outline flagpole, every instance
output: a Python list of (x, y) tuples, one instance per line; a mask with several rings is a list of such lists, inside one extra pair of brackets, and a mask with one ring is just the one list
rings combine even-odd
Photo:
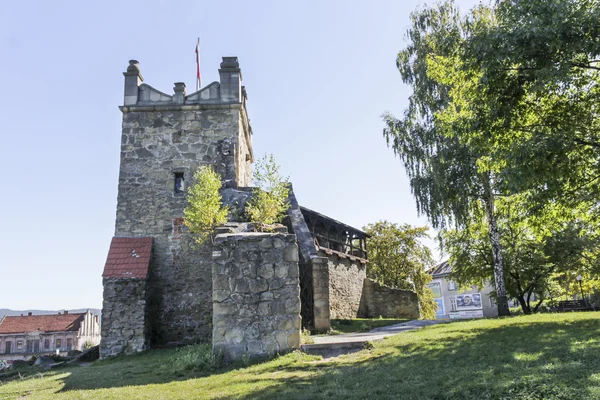
[(199, 37), (198, 37), (196, 49), (196, 58), (197, 70), (196, 79), (196, 91), (199, 91), (201, 87), (201, 82), (200, 61), (200, 41)]

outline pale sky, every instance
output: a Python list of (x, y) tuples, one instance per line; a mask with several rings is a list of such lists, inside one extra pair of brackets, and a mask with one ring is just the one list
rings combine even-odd
[[(359, 228), (381, 219), (424, 226), (427, 218), (418, 216), (405, 172), (382, 136), (382, 113), (388, 111), (401, 116), (410, 94), (395, 66), (396, 55), (404, 46), (410, 15), (423, 1), (156, 1), (39, 1), (3, 2), (0, 6), (0, 128), (1, 141), (0, 178), (2, 182), (0, 216), (0, 308), (70, 309), (102, 306), (102, 271), (114, 229), (118, 177), (123, 74), (130, 59), (138, 59), (145, 83), (171, 94), (174, 82), (185, 81), (190, 94), (195, 89), (195, 38), (201, 37), (201, 67), (204, 86), (217, 79), (221, 56), (238, 56), (247, 92), (255, 155), (274, 154), (284, 173), (290, 176), (300, 204)], [(472, 7), (477, 1), (457, 0), (463, 10)], [(435, 241), (427, 242), (437, 254)]]

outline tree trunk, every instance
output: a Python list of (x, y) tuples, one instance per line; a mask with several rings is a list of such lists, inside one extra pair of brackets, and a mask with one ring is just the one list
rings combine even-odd
[(519, 302), (523, 312), (526, 315), (528, 315), (532, 313), (531, 309), (528, 303), (525, 301), (523, 296), (522, 295), (518, 297), (517, 298), (517, 299)]
[(495, 286), (497, 297), (497, 306), (499, 316), (510, 316), (510, 312), (506, 292), (501, 250), (500, 237), (498, 230), (495, 212), (494, 200), (494, 196), (489, 185), (489, 179), (486, 187), (486, 191), (485, 202), (488, 219), (489, 233), (492, 249)]

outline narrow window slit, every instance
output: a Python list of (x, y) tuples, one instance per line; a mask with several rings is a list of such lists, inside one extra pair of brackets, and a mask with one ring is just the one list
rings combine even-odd
[(180, 194), (184, 193), (185, 188), (184, 173), (182, 172), (175, 172), (174, 175), (174, 191), (176, 194)]

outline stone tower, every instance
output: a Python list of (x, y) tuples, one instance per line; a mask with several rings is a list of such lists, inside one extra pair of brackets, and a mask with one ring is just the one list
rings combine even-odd
[[(198, 167), (211, 164), (222, 177), (225, 187), (250, 186), (252, 157), (251, 132), (247, 114), (245, 89), (241, 84), (242, 76), (237, 57), (224, 57), (219, 70), (220, 82), (215, 82), (187, 96), (185, 83), (175, 83), (173, 95), (167, 95), (144, 83), (137, 60), (130, 61), (125, 75), (124, 105), (120, 107), (123, 114), (121, 152), (115, 234), (104, 273), (103, 338), (106, 356), (128, 348), (136, 350), (143, 346), (178, 344), (209, 340), (211, 336), (211, 253), (208, 247), (198, 248), (183, 228), (183, 213), (186, 203), (186, 189)], [(118, 318), (139, 319), (138, 328), (124, 330)], [(144, 249), (151, 249), (151, 257), (145, 266), (133, 268), (127, 263), (139, 263), (144, 257)], [(121, 310), (133, 300), (137, 299), (138, 309)], [(151, 241), (149, 247), (140, 238)]]

